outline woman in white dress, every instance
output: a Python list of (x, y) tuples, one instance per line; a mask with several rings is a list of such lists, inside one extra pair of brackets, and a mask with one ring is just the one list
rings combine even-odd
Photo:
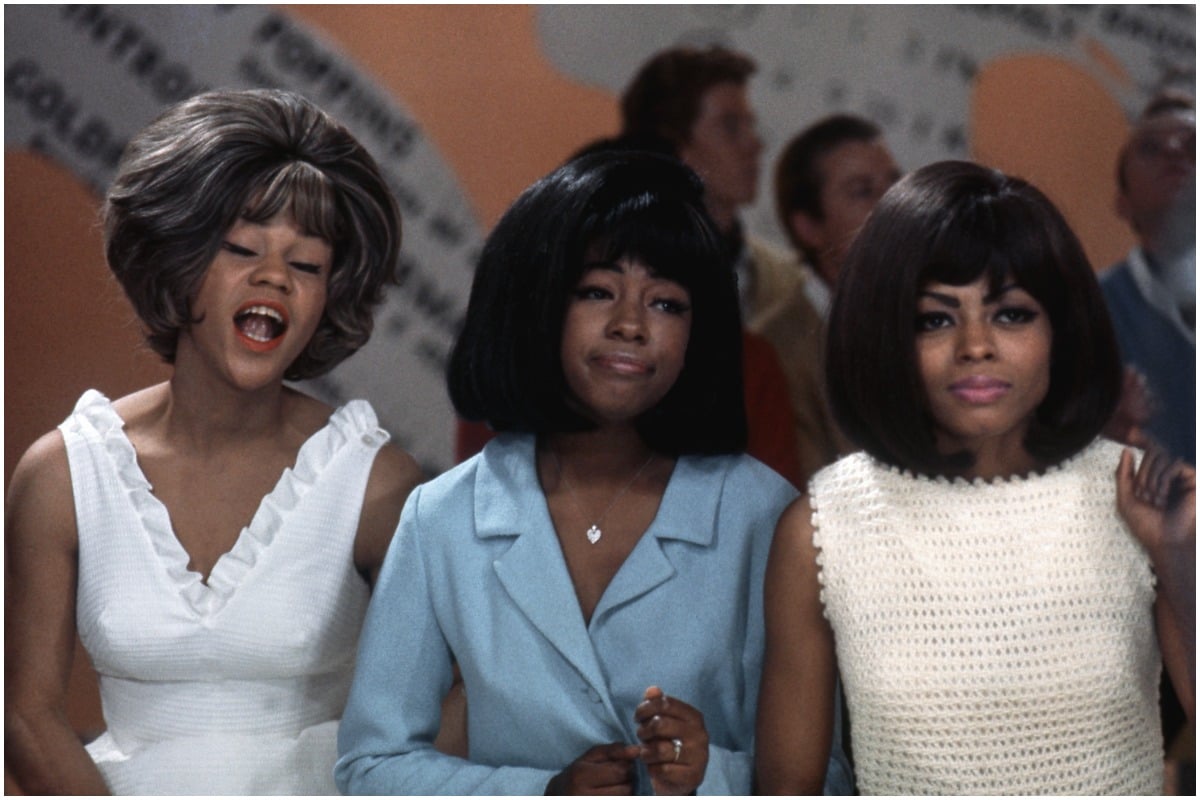
[(763, 793), (803, 794), (819, 788), (830, 743), (835, 659), (846, 689), (858, 789), (865, 794), (1161, 794), (1163, 750), (1158, 713), (1159, 675), (1165, 665), (1189, 714), (1194, 706), (1195, 475), (1192, 468), (1153, 452), (1140, 458), (1098, 435), (1115, 408), (1122, 380), (1116, 346), (1096, 279), (1077, 240), (1049, 199), (1025, 182), (974, 164), (945, 161), (916, 171), (889, 189), (856, 239), (840, 279), (829, 326), (827, 364), (831, 407), (846, 433), (863, 449), (822, 470), (779, 520), (764, 586), (767, 644), (756, 735), (757, 776)]
[[(208, 92), (169, 109), (131, 141), (105, 202), (106, 258), (143, 324), (149, 345), (174, 367), (169, 380), (111, 402), (97, 391), (86, 392), (67, 421), (31, 446), (15, 470), (6, 505), (7, 586), (5, 735), (7, 768), (26, 793), (239, 794), (331, 793), (336, 731), (352, 673), (355, 646), (370, 589), (408, 493), (421, 477), (414, 460), (391, 444), (366, 401), (354, 400), (336, 410), (283, 384), (325, 373), (366, 343), (386, 283), (394, 282), (401, 223), (387, 186), (371, 156), (341, 125), (298, 95), (277, 91)], [(77, 629), (98, 673), (107, 731), (85, 748), (66, 721), (63, 708)]]

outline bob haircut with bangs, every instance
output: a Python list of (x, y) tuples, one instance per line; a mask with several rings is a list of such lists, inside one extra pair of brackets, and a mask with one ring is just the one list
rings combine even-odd
[(1052, 332), (1050, 385), (1025, 438), (1027, 451), (1047, 467), (1075, 454), (1099, 434), (1116, 407), (1122, 376), (1116, 342), (1097, 280), (1081, 245), (1060, 213), (1040, 191), (1024, 181), (972, 163), (949, 161), (925, 166), (902, 179), (883, 196), (850, 249), (833, 302), (827, 342), (827, 387), (834, 416), (849, 438), (881, 462), (925, 474), (957, 474), (972, 464), (970, 453), (940, 454), (935, 447), (934, 425), (919, 369), (915, 343), (918, 293), (932, 281), (963, 287), (985, 276), (992, 292), (1011, 280), (1035, 298), (1047, 313)]
[(566, 308), (588, 262), (614, 262), (624, 257), (642, 262), (656, 274), (684, 286), (690, 294), (692, 321), (684, 366), (675, 384), (656, 407), (644, 413), (635, 423), (646, 445), (661, 453), (734, 453), (745, 448), (747, 433), (741, 373), (741, 330), (735, 278), (703, 203), (700, 178), (675, 159), (643, 152), (607, 151), (577, 157), (528, 188), (507, 211), (485, 243), (473, 283), (464, 325), (447, 367), (449, 394), (459, 415), (468, 420), (485, 420), (493, 430), (545, 433), (589, 430), (595, 424), (573, 409), (562, 363), (561, 344)]
[(103, 213), (107, 261), (145, 327), (147, 344), (167, 362), (173, 364), (180, 332), (195, 322), (190, 305), (226, 234), (239, 218), (260, 224), (285, 211), (306, 234), (321, 237), (332, 245), (333, 255), (324, 314), (308, 345), (287, 370), (284, 378), (296, 380), (323, 375), (366, 343), (372, 331), (374, 307), (382, 301), (386, 283), (395, 283), (401, 232), (397, 207), (374, 159), (342, 125), (301, 96), (282, 90), (205, 92), (170, 108), (130, 140), (106, 197)]

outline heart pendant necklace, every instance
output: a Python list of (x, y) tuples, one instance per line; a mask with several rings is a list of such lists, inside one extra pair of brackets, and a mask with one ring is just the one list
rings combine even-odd
[[(601, 526), (608, 513), (620, 498), (629, 490), (654, 457), (653, 451), (623, 487), (615, 494), (598, 518), (586, 531), (586, 537), (590, 544), (595, 545), (601, 540), (603, 533)], [(558, 466), (560, 477), (570, 496), (580, 516), (586, 520), (588, 515), (584, 511), (576, 493), (568, 478), (558, 453), (553, 451)]]

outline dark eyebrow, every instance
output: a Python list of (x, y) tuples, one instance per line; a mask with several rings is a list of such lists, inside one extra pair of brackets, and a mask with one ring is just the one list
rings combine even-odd
[(923, 296), (929, 297), (943, 304), (953, 308), (961, 308), (961, 302), (953, 296), (942, 293), (929, 290), (923, 290), (920, 294)]
[[(584, 262), (582, 272), (585, 273), (588, 271), (597, 269), (609, 271), (617, 273), (624, 273), (626, 270), (619, 259), (618, 261), (590, 261)], [(644, 265), (649, 275), (653, 278), (659, 279), (663, 276), (655, 269), (647, 265)]]
[[(943, 293), (927, 290), (922, 290), (921, 295), (929, 297), (943, 304), (953, 308), (961, 308), (961, 303), (956, 297)], [(993, 304), (999, 301), (1003, 295), (1015, 289), (1021, 288), (1017, 283), (1009, 283), (992, 292), (985, 296), (983, 300), (984, 304)]]
[(619, 263), (610, 261), (592, 261), (583, 263), (583, 272), (599, 269), (615, 272), (624, 272), (624, 268)]
[(1003, 295), (1013, 290), (1022, 288), (1014, 282), (1006, 284), (984, 297), (984, 303), (989, 304), (994, 303), (999, 301)]

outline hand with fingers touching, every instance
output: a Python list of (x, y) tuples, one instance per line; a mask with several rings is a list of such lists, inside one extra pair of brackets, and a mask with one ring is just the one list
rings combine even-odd
[(1150, 556), (1157, 582), (1156, 621), (1163, 661), (1179, 699), (1189, 718), (1194, 718), (1195, 666), (1195, 536), (1196, 519), (1194, 467), (1172, 457), (1157, 445), (1152, 445), (1145, 453), (1135, 472), (1133, 453), (1127, 449), (1122, 453), (1116, 473), (1118, 511), (1134, 535)]
[(1172, 457), (1160, 447), (1153, 444), (1147, 449), (1135, 473), (1132, 452), (1127, 450), (1122, 454), (1117, 471), (1117, 500), (1119, 512), (1138, 540), (1157, 561), (1165, 553), (1178, 554), (1191, 547), (1194, 552), (1195, 526), (1195, 468)]
[(693, 793), (704, 779), (709, 757), (709, 738), (702, 713), (682, 700), (666, 695), (658, 686), (651, 686), (644, 692), (644, 698), (635, 711), (635, 720), (638, 724), (637, 735), (641, 742), (640, 757), (645, 764), (656, 795), (677, 795)]
[(634, 763), (640, 752), (639, 746), (620, 743), (593, 746), (547, 783), (545, 795), (632, 795), (634, 787)]

